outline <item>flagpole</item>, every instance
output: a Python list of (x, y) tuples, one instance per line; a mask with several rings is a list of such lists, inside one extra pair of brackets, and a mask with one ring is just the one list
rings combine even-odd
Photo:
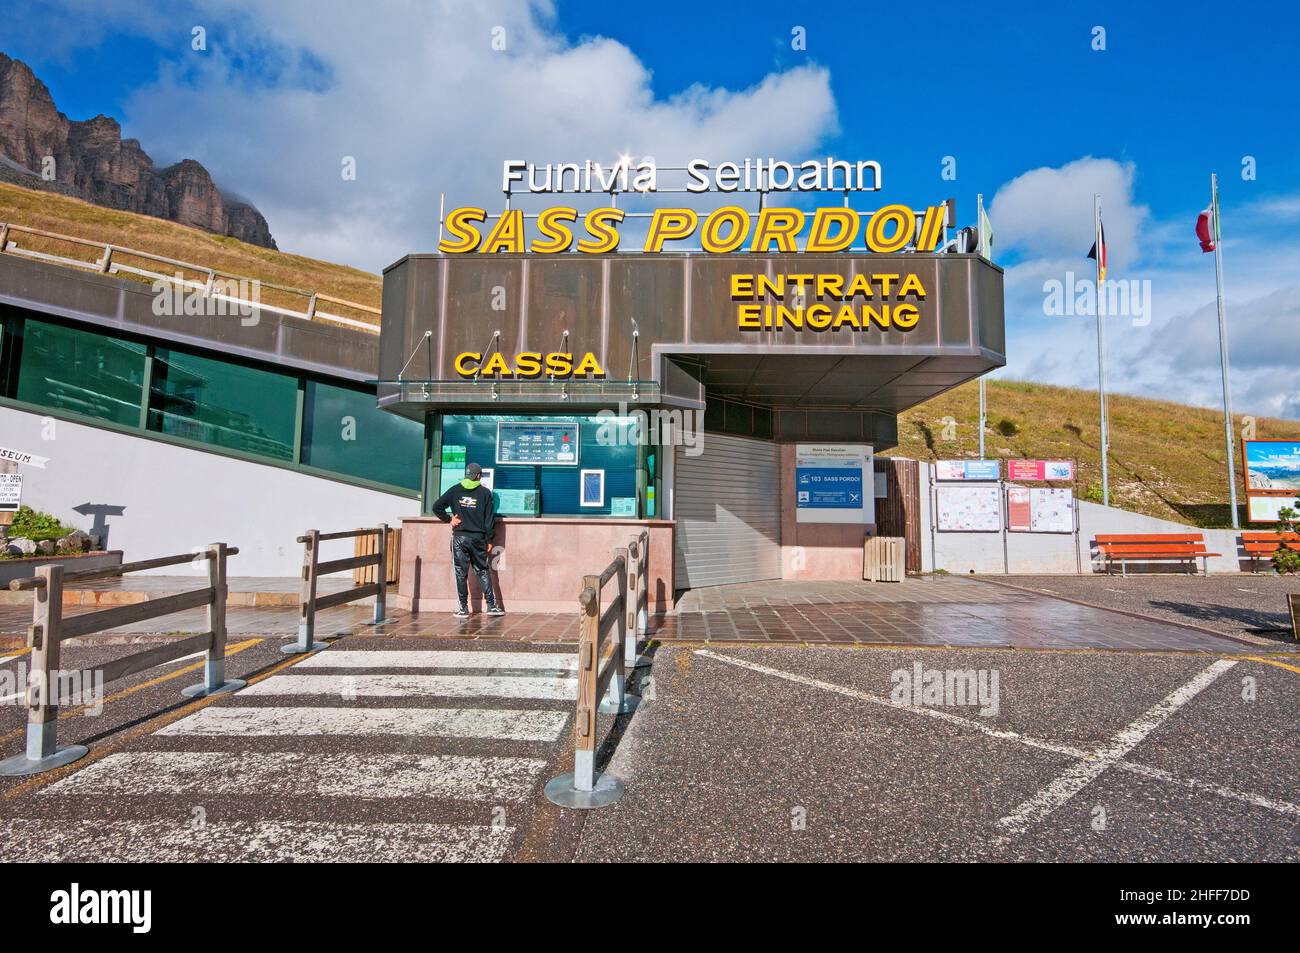
[(1101, 223), (1100, 196), (1094, 193), (1094, 215), (1097, 274), (1097, 289), (1096, 299), (1099, 381), (1101, 465), (1103, 505), (1109, 506), (1108, 456), (1109, 442), (1104, 358), (1105, 354), (1104, 333), (1105, 300), (1103, 285), (1103, 261), (1105, 254), (1102, 238)]
[(1218, 320), (1225, 427), (1226, 455), (1227, 460), (1232, 527), (1238, 530), (1239, 521), (1235, 480), (1234, 439), (1230, 393), (1228, 345), (1224, 302), (1218, 196), (1217, 189), (1217, 176), (1213, 173), (1211, 177)]
[[(979, 421), (978, 425), (979, 455), (980, 460), (985, 459), (986, 391), (985, 377), (982, 373), (978, 381), (979, 393)], [(984, 219), (982, 197), (982, 192), (977, 197), (977, 214), (976, 225), (982, 234)], [(982, 247), (984, 236), (980, 234), (980, 246)]]

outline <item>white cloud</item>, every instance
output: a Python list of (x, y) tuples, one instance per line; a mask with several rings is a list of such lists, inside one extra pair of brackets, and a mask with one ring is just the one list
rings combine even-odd
[[(1158, 221), (1134, 197), (1135, 168), (1107, 159), (1084, 158), (1059, 168), (1035, 168), (1000, 188), (991, 211), (999, 248), (1012, 247), (1018, 260), (1005, 271), (1008, 365), (1000, 374), (1095, 390), (1098, 378), (1096, 317), (1044, 314), (1045, 282), (1091, 281), (1095, 276), (1094, 264), (1084, 258), (1091, 241), (1092, 192), (1101, 192), (1112, 265), (1108, 279), (1149, 282), (1150, 299), (1144, 320), (1111, 316), (1106, 325), (1108, 387), (1111, 391), (1165, 399), (1201, 406), (1221, 406), (1222, 398), (1213, 258), (1201, 253), (1192, 235), (1193, 218)], [(1234, 412), (1300, 418), (1300, 287), (1295, 278), (1296, 242), (1265, 230), (1236, 228), (1224, 244), (1226, 303)]]
[(1134, 200), (1135, 166), (1110, 159), (1085, 157), (1058, 168), (1042, 167), (1028, 171), (1002, 186), (993, 198), (989, 213), (995, 229), (998, 248), (1030, 257), (1086, 255), (1094, 239), (1094, 193), (1100, 195), (1110, 263), (1120, 268), (1140, 258), (1139, 233), (1149, 217), (1149, 209)]
[[(612, 162), (619, 154), (653, 155), (661, 165), (682, 164), (691, 157), (804, 156), (837, 127), (828, 71), (813, 65), (770, 74), (747, 90), (694, 87), (667, 98), (654, 96), (649, 69), (624, 44), (597, 36), (572, 43), (554, 31), (551, 4), (514, 1), (489, 4), (408, 2), (361, 4), (339, 0), (265, 3), (197, 0), (187, 12), (158, 8), (188, 42), (190, 22), (208, 26), (208, 52), (185, 52), (151, 84), (136, 90), (125, 105), (124, 132), (175, 154), (199, 156), (220, 183), (230, 183), (264, 212), (282, 249), (378, 270), (407, 252), (433, 249), (440, 192), (446, 192), (448, 206), (472, 204), (499, 209), (501, 160)], [(356, 181), (344, 181), (340, 173), (345, 155), (356, 158)], [(493, 29), (504, 28), (506, 51), (492, 49)]]

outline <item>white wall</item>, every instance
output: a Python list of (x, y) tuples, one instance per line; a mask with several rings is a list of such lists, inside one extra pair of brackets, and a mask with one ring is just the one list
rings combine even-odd
[[(957, 533), (932, 531), (933, 466), (922, 462), (920, 476), (922, 530), (923, 572), (939, 568), (955, 574), (1004, 572), (1004, 566), (1010, 574), (1034, 574), (1075, 573), (1080, 565), (1085, 574), (1101, 566), (1094, 562), (1093, 542), (1098, 534), (1128, 534), (1194, 532), (1203, 533), (1208, 551), (1222, 554), (1207, 561), (1210, 573), (1249, 571), (1250, 561), (1237, 558), (1240, 531), (1200, 529), (1183, 524), (1084, 501), (1079, 502), (1079, 541), (1073, 535), (1006, 533), (1005, 563), (1002, 533)], [(1177, 569), (1172, 563), (1158, 563), (1149, 568), (1165, 572)], [(1197, 560), (1198, 572), (1202, 561)]]
[[(50, 458), (45, 470), (23, 465), (23, 502), (89, 532), (97, 532), (95, 514), (74, 512), (83, 503), (121, 508), (120, 515), (104, 515), (107, 548), (123, 550), (127, 561), (180, 553), (211, 542), (224, 542), (241, 548), (228, 567), (231, 576), (296, 576), (301, 568), (302, 547), (294, 540), (309, 528), (334, 531), (381, 523), (395, 524), (419, 512), (419, 501), (353, 486), (341, 482), (7, 408), (0, 408), (0, 445)], [(55, 439), (42, 439), (52, 425)]]

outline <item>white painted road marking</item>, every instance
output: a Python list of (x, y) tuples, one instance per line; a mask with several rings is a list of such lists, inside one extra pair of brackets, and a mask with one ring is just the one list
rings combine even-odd
[(210, 706), (164, 727), (156, 733), (161, 736), (205, 735), (258, 736), (352, 735), (364, 736), (385, 735), (423, 737), (467, 737), (522, 741), (556, 741), (564, 729), (568, 716), (566, 711), (511, 711), (507, 710), (386, 708), (380, 709), (306, 707), (254, 707)]
[[(1088, 762), (1097, 758), (1100, 754), (1075, 747), (994, 728), (984, 723), (952, 714), (935, 708), (895, 705), (888, 699), (851, 688), (719, 654), (709, 650), (696, 650), (693, 654), (753, 671), (853, 698), (899, 711), (904, 711), (976, 730), (990, 737), (1017, 742), (1033, 748), (1052, 752)], [(1185, 779), (1160, 769), (1120, 759), (1110, 765), (1117, 769), (1154, 780), (1158, 780), (1289, 815), (1300, 816), (1300, 805), (1233, 789), (1196, 779)], [(1236, 662), (1219, 662), (1230, 668)]]
[(1071, 766), (1062, 774), (997, 823), (1011, 834), (1019, 834), (1049, 815), (1129, 753), (1153, 731), (1224, 673), (1236, 665), (1237, 661), (1224, 659), (1214, 662), (1189, 682), (1173, 692), (1120, 732), (1089, 759)]
[(888, 698), (874, 695), (855, 689), (739, 659), (718, 654), (709, 650), (696, 650), (694, 654), (775, 677), (846, 696), (894, 710), (909, 712), (973, 729), (991, 737), (1016, 741), (1031, 747), (1078, 758), (1088, 757), (1086, 753), (1077, 748), (1028, 736), (1012, 731), (995, 728), (986, 723), (962, 717), (940, 709), (929, 707), (896, 705)]
[(327, 649), (316, 653), (298, 663), (294, 668), (353, 668), (364, 669), (393, 668), (434, 668), (577, 671), (577, 653), (428, 650), (345, 650)]
[(22, 819), (0, 822), (0, 843), (4, 843), (6, 861), (29, 861), (173, 863), (203, 861), (272, 863), (277, 862), (500, 862), (508, 849), (514, 829), (510, 827), (380, 823), (352, 824), (333, 822), (285, 821), (232, 822), (208, 821), (197, 829), (174, 819), (145, 821), (115, 820)]
[(400, 754), (321, 754), (297, 752), (213, 752), (148, 751), (111, 754), (42, 790), (41, 795), (87, 794), (242, 795), (385, 798), (430, 797), (497, 802), (526, 800), (547, 761), (533, 758), (440, 756)]
[(241, 691), (241, 696), (322, 695), (342, 697), (482, 697), (576, 701), (578, 686), (577, 679), (551, 676), (481, 676), (408, 674), (396, 675), (286, 675), (273, 676)]

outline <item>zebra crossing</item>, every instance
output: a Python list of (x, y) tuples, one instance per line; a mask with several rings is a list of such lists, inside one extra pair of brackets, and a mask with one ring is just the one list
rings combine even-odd
[(230, 696), (169, 723), (121, 751), (109, 753), (43, 788), (37, 797), (50, 810), (40, 819), (0, 821), (0, 839), (10, 860), (151, 861), (185, 860), (410, 861), (500, 861), (509, 854), (518, 827), (534, 808), (549, 765), (562, 749), (577, 693), (576, 659), (571, 649), (552, 652), (499, 650), (349, 649), (329, 647)]

